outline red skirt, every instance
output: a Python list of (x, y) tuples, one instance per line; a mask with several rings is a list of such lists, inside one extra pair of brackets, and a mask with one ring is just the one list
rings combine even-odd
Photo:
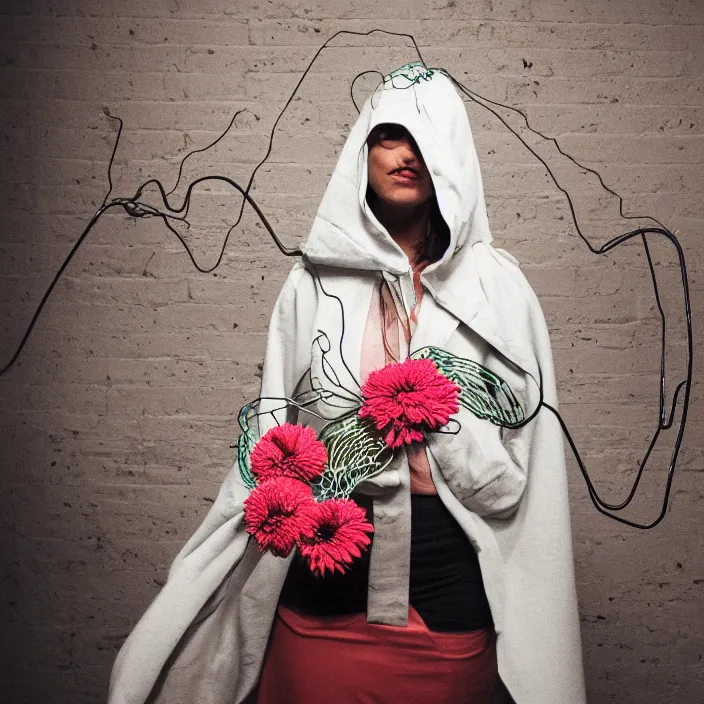
[(430, 632), (416, 610), (410, 607), (408, 627), (368, 624), (365, 614), (325, 617), (303, 616), (279, 604), (260, 681), (257, 704), (430, 704), (489, 704), (497, 676), (494, 629), (458, 633)]

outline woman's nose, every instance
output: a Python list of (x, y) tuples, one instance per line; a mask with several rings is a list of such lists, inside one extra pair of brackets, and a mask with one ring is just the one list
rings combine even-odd
[(403, 162), (409, 164), (414, 162), (418, 160), (418, 158), (414, 151), (412, 147), (408, 142), (404, 142), (399, 148), (401, 153), (401, 158)]

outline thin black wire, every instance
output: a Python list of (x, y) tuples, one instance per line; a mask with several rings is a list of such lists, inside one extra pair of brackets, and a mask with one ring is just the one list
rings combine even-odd
[(356, 81), (366, 75), (371, 74), (376, 74), (380, 76), (383, 82), (384, 75), (380, 71), (376, 70), (368, 70), (358, 73), (350, 84), (350, 97), (354, 107), (359, 115), (360, 109), (355, 100), (354, 95), (354, 88)]
[(111, 168), (114, 161), (121, 135), (123, 130), (124, 124), (123, 120), (121, 118), (114, 116), (110, 113), (109, 108), (105, 107), (103, 111), (106, 116), (112, 119), (117, 119), (119, 123), (118, 132), (113, 148), (109, 163), (107, 176), (108, 178), (108, 190), (105, 196), (101, 207), (105, 206), (110, 195), (113, 189), (113, 185), (111, 172)]
[[(631, 489), (625, 500), (615, 504), (604, 501), (593, 486), (581, 457), (563, 419), (553, 407), (543, 401), (543, 405), (557, 416), (574, 454), (586, 483), (592, 502), (601, 513), (630, 526), (645, 529), (654, 528), (666, 515), (677, 460), (681, 448), (686, 422), (693, 372), (693, 341), (689, 290), (684, 253), (675, 235), (654, 217), (626, 215), (623, 211), (623, 198), (606, 185), (597, 171), (580, 163), (562, 149), (556, 138), (548, 137), (531, 126), (524, 112), (512, 106), (507, 106), (479, 95), (462, 84), (443, 69), (431, 69), (440, 71), (450, 78), (462, 93), (497, 117), (544, 166), (556, 186), (565, 196), (578, 234), (593, 254), (603, 254), (634, 237), (640, 236), (645, 250), (661, 324), (661, 355), (660, 359), (659, 420), (653, 436), (639, 467)], [(660, 227), (640, 228), (609, 240), (599, 248), (593, 247), (580, 228), (572, 200), (568, 192), (561, 184), (549, 166), (505, 120), (500, 114), (485, 103), (502, 107), (517, 113), (523, 118), (526, 128), (546, 141), (553, 142), (560, 153), (580, 168), (596, 175), (602, 187), (618, 199), (620, 216), (626, 219), (650, 219)], [(646, 235), (652, 234), (668, 238), (676, 249), (682, 282), (687, 336), (687, 370), (685, 378), (677, 384), (673, 396), (669, 419), (665, 421), (665, 377), (666, 323), (655, 272)], [(679, 428), (668, 468), (666, 486), (661, 510), (657, 518), (650, 523), (638, 523), (626, 519), (609, 512), (622, 510), (628, 506), (634, 497), (652, 451), (662, 430), (669, 429), (673, 423), (681, 388), (685, 389)]]
[[(523, 111), (486, 98), (467, 88), (444, 69), (430, 69), (440, 71), (450, 79), (464, 95), (496, 116), (544, 166), (558, 189), (566, 196), (572, 218), (579, 235), (592, 253), (603, 254), (635, 236), (641, 236), (648, 262), (661, 321), (661, 362), (659, 422), (627, 499), (618, 504), (610, 504), (601, 499), (596, 491), (564, 421), (556, 409), (544, 402), (541, 373), (539, 406), (522, 425), (533, 419), (543, 405), (556, 415), (572, 449), (587, 484), (590, 498), (601, 513), (628, 525), (643, 529), (652, 528), (660, 522), (666, 513), (676, 463), (684, 432), (691, 388), (693, 351), (690, 298), (683, 251), (675, 235), (652, 216), (643, 216), (658, 224), (657, 228), (641, 228), (614, 238), (599, 248), (594, 248), (581, 231), (570, 195), (557, 179), (548, 165), (503, 118), (490, 104), (516, 112), (523, 118), (526, 128), (546, 141), (552, 141), (560, 153), (580, 168), (596, 175), (602, 187), (618, 199), (620, 216), (627, 220), (641, 218), (624, 214), (622, 197), (606, 185), (597, 171), (581, 164), (563, 150), (555, 138), (548, 137), (532, 127)], [(240, 222), (247, 203), (251, 205), (281, 252), (287, 256), (301, 256), (301, 250), (284, 246), (249, 193), (257, 172), (270, 156), (277, 126), (321, 52), (339, 35), (368, 36), (376, 32), (410, 39), (422, 65), (428, 70), (413, 35), (377, 29), (366, 32), (340, 30), (327, 39), (316, 51), (280, 112), (271, 130), (266, 153), (254, 168), (244, 189), (231, 179), (221, 176), (202, 177), (191, 183), (180, 207), (174, 209), (167, 198), (178, 188), (185, 162), (192, 154), (212, 148), (229, 132), (241, 111), (237, 111), (226, 128), (216, 140), (206, 147), (189, 152), (181, 162), (175, 185), (168, 193), (157, 179), (151, 179), (140, 186), (133, 198), (119, 198), (107, 203), (113, 187), (111, 171), (123, 128), (123, 121), (105, 109), (105, 115), (119, 121), (119, 129), (108, 167), (108, 191), (101, 206), (90, 221), (64, 261), (45, 293), (13, 357), (0, 371), (0, 375), (6, 373), (18, 358), (44, 306), (60, 277), (87, 236), (102, 215), (112, 207), (121, 206), (132, 217), (160, 217), (164, 223), (179, 239), (196, 269), (203, 273), (212, 272), (221, 263), (230, 235)], [(647, 233), (669, 238), (677, 250), (683, 286), (687, 333), (687, 376), (676, 386), (669, 418), (665, 419), (665, 316), (660, 299), (656, 276), (647, 240)], [(182, 221), (189, 227), (187, 217), (192, 190), (197, 184), (211, 180), (224, 181), (243, 195), (238, 217), (225, 236), (217, 261), (211, 268), (200, 267), (181, 234), (171, 225), (170, 220)], [(684, 393), (679, 430), (668, 471), (666, 488), (661, 511), (657, 519), (649, 524), (635, 523), (610, 512), (624, 509), (633, 499), (648, 460), (661, 431), (672, 427), (681, 389)], [(169, 212), (163, 212), (138, 200), (150, 184), (157, 185), (163, 204)], [(359, 77), (375, 71), (365, 71), (354, 77), (350, 89), (351, 100), (358, 110), (353, 94), (354, 84)], [(353, 380), (358, 383), (341, 354), (343, 363)], [(342, 310), (344, 336), (344, 311), (338, 298)], [(325, 291), (321, 285), (324, 294), (337, 298)]]
[[(7, 364), (0, 369), (0, 377), (14, 365), (26, 343), (47, 301), (63, 273), (87, 236), (103, 214), (113, 207), (122, 206), (127, 214), (133, 217), (160, 217), (167, 228), (179, 239), (194, 267), (201, 273), (211, 273), (221, 264), (231, 234), (241, 221), (246, 202), (251, 205), (281, 252), (286, 256), (302, 256), (300, 248), (286, 248), (279, 239), (267, 219), (249, 194), (257, 172), (270, 156), (277, 126), (321, 52), (339, 35), (368, 36), (376, 32), (410, 39), (422, 64), (426, 66), (414, 37), (408, 34), (379, 29), (374, 29), (367, 32), (340, 30), (327, 39), (316, 51), (280, 112), (271, 129), (266, 153), (255, 167), (244, 190), (232, 179), (224, 177), (204, 177), (191, 184), (180, 208), (173, 208), (167, 199), (176, 189), (180, 181), (185, 161), (193, 154), (205, 149), (191, 150), (181, 162), (177, 179), (173, 188), (167, 193), (158, 179), (151, 179), (140, 186), (132, 198), (118, 198), (108, 203), (108, 198), (113, 189), (112, 169), (124, 126), (123, 120), (117, 116), (113, 116), (108, 109), (103, 109), (106, 116), (119, 122), (118, 132), (108, 165), (107, 174), (109, 188), (101, 206), (92, 218), (60, 267), (44, 294), (15, 352)], [(201, 266), (196, 260), (190, 248), (180, 233), (171, 225), (170, 220), (178, 220), (188, 225), (187, 216), (191, 193), (195, 184), (213, 179), (226, 182), (242, 194), (243, 199), (236, 222), (228, 229), (217, 259), (211, 267)], [(146, 188), (152, 184), (157, 185), (164, 205), (170, 212), (165, 213), (138, 200)], [(240, 110), (235, 113), (227, 127), (207, 148), (211, 148), (224, 138), (233, 127)], [(185, 216), (180, 218), (172, 214), (185, 212)]]
[[(361, 389), (359, 382), (349, 367), (344, 357), (342, 347), (345, 331), (345, 320), (344, 307), (341, 299), (337, 296), (325, 290), (319, 275), (315, 267), (309, 264), (309, 268), (314, 277), (317, 284), (322, 292), (325, 296), (336, 300), (339, 304), (341, 317), (341, 333), (339, 343), (339, 352), (342, 363), (345, 368), (357, 387)], [(360, 402), (364, 399), (360, 396), (353, 392), (346, 389), (343, 389), (349, 393)], [(318, 331), (323, 335), (327, 336), (322, 331)], [(316, 339), (321, 339), (320, 336)]]

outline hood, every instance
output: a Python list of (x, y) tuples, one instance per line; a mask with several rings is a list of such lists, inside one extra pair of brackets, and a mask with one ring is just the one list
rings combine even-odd
[(412, 291), (409, 261), (405, 254), (375, 217), (366, 202), (367, 178), (367, 137), (376, 124), (392, 122), (403, 125), (416, 141), (431, 175), (440, 212), (450, 230), (450, 242), (441, 259), (428, 265), (419, 277), (437, 303), (477, 333), (533, 380), (535, 389), (540, 372), (533, 343), (534, 329), (533, 311), (538, 308), (534, 293), (511, 255), (492, 246), (479, 163), (464, 103), (442, 69), (428, 69), (419, 63), (411, 63), (389, 74), (366, 102), (344, 146), (320, 205), (307, 241), (301, 247), (305, 258), (312, 263), (348, 269), (380, 271), (387, 280), (395, 280), (399, 285), (405, 303), (404, 288)]
[(370, 132), (379, 123), (397, 123), (403, 125), (416, 140), (432, 179), (440, 211), (450, 230), (450, 243), (441, 260), (427, 267), (427, 272), (449, 268), (455, 254), (464, 247), (479, 242), (491, 242), (479, 164), (464, 104), (448, 77), (436, 69), (428, 69), (419, 63), (411, 63), (389, 74), (367, 100), (348, 137), (324, 195), (309, 236), (301, 249), (312, 263), (348, 268), (380, 270), (393, 275), (403, 275), (410, 269), (407, 257), (376, 218), (366, 203), (368, 149), (365, 143)]

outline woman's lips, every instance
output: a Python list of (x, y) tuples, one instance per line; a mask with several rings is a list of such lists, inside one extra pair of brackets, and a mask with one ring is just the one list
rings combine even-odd
[(400, 170), (391, 172), (391, 176), (398, 181), (404, 183), (410, 183), (414, 182), (418, 180), (418, 174), (414, 171), (410, 169), (402, 169)]

